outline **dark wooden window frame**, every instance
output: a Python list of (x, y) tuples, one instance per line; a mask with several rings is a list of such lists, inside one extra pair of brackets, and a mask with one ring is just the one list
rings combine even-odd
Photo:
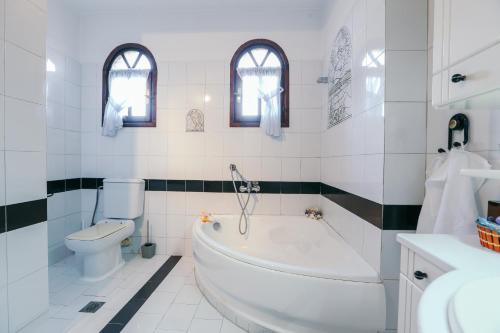
[(126, 43), (128, 44), (123, 44), (117, 47), (110, 53), (105, 62), (103, 67), (102, 86), (102, 117), (101, 126), (104, 119), (104, 115), (107, 101), (109, 96), (109, 88), (108, 84), (109, 73), (113, 64), (117, 57), (128, 51), (137, 51), (146, 56), (151, 64), (151, 71), (148, 80), (150, 118), (147, 122), (140, 119), (132, 119), (125, 117), (123, 121), (123, 127), (156, 127), (157, 95), (157, 78), (158, 74), (156, 61), (152, 53), (143, 45), (135, 43)]
[(289, 63), (285, 53), (281, 47), (276, 43), (270, 40), (264, 39), (255, 39), (247, 42), (239, 47), (233, 56), (230, 65), (230, 127), (260, 127), (260, 113), (257, 117), (247, 120), (242, 119), (238, 114), (237, 105), (237, 90), (241, 85), (241, 80), (237, 72), (237, 66), (242, 56), (248, 51), (255, 48), (262, 48), (271, 49), (277, 56), (281, 63), (281, 84), (283, 88), (283, 92), (281, 94), (281, 127), (285, 128), (289, 126)]

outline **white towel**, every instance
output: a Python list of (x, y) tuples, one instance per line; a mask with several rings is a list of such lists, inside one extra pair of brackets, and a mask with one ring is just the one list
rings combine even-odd
[(427, 177), (425, 184), (425, 195), (417, 226), (417, 233), (422, 233), (429, 234), (433, 232), (435, 222), (437, 218), (438, 214), (444, 187), (446, 181), (447, 161), (448, 154), (440, 153), (433, 161), (431, 166), (428, 170)]
[(491, 167), (487, 160), (478, 155), (459, 148), (451, 151), (446, 162), (446, 180), (439, 205), (439, 209), (433, 229), (434, 233), (461, 235), (467, 235), (475, 233), (475, 221), (478, 216), (478, 209), (475, 194), (484, 182), (484, 179), (473, 178), (460, 175), (460, 169), (490, 169)]

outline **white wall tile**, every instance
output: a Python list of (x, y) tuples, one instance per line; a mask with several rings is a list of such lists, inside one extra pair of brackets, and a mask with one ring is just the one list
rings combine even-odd
[(41, 57), (45, 57), (45, 38), (47, 29), (46, 14), (41, 10), (31, 3), (25, 0), (5, 0), (6, 6), (5, 36), (6, 40), (34, 53)]
[(5, 285), (4, 287), (0, 287), (0, 330), (3, 332), (8, 332), (9, 319), (8, 316), (8, 297), (7, 288)]
[(425, 154), (385, 154), (384, 181), (384, 203), (398, 205), (417, 205), (422, 204), (424, 195), (425, 167)]
[(46, 136), (45, 113), (42, 105), (30, 103), (10, 98), (5, 98), (5, 150), (28, 151), (45, 151), (46, 147)]
[(51, 220), (62, 217), (65, 215), (65, 208), (64, 210), (65, 204), (65, 192), (61, 192), (63, 193), (56, 193), (52, 196), (48, 198), (47, 199), (47, 217), (50, 221)]
[(45, 63), (44, 59), (34, 55), (12, 44), (7, 43), (5, 52), (6, 56), (5, 60), (6, 64), (5, 81), (6, 82), (5, 91), (8, 96), (17, 98), (40, 104), (45, 104)]
[[(1, 233), (3, 234), (0, 234), (0, 284), (0, 290), (4, 290), (2, 289), (6, 287), (8, 281), (7, 276), (7, 234), (5, 233)], [(0, 297), (4, 297), (6, 295), (2, 294)], [(0, 301), (1, 303), (1, 298)]]
[(54, 102), (48, 101), (46, 109), (47, 121), (47, 125), (48, 127), (53, 128), (64, 129), (64, 123), (65, 119), (64, 110), (64, 106), (65, 105)]
[[(29, 322), (40, 315), (45, 312), (49, 305), (48, 294), (48, 269), (45, 267), (36, 272), (23, 278), (9, 285), (8, 292), (9, 320), (9, 327), (12, 332), (18, 331)], [(46, 257), (44, 262), (47, 262)]]
[(320, 158), (302, 158), (301, 161), (301, 173), (300, 177), (301, 181), (312, 182), (316, 182), (320, 181)]
[(47, 222), (42, 222), (26, 227), (7, 232), (7, 247), (8, 277), (9, 285), (26, 276), (35, 272), (42, 268), (47, 266)]
[(295, 194), (281, 194), (281, 215), (287, 215), (302, 216), (307, 208), (319, 207), (319, 198), (317, 195)]
[(382, 250), (381, 271), (380, 271), (382, 279), (388, 279), (397, 280), (399, 279), (400, 265), (400, 257), (401, 247), (399, 243), (397, 242), (396, 237), (399, 233), (414, 233), (414, 231), (385, 230), (382, 233)]
[(363, 229), (363, 246), (362, 255), (365, 260), (378, 272), (380, 272), (381, 268), (382, 244), (383, 240), (382, 235), (382, 230), (366, 222)]
[(389, 102), (385, 104), (385, 153), (418, 153), (423, 154), (426, 150), (426, 138), (424, 134), (426, 129), (426, 103), (422, 102)]
[(426, 93), (427, 93), (427, 51), (386, 51), (386, 63), (392, 65), (387, 65), (386, 72), (386, 101), (400, 101), (425, 102), (427, 99)]
[(46, 158), (45, 153), (37, 152), (22, 152), (6, 151), (6, 203), (10, 204), (40, 199), (46, 197)]
[(301, 162), (300, 158), (284, 158), (286, 159), (282, 159), (281, 172), (281, 177), (282, 181), (300, 181), (301, 177)]
[(396, 329), (397, 327), (398, 300), (399, 294), (399, 280), (383, 280), (386, 296), (386, 308), (387, 306), (386, 315), (386, 329)]
[(427, 46), (427, 0), (421, 0), (416, 1), (412, 0), (388, 0), (386, 3), (386, 46), (388, 50), (425, 50)]

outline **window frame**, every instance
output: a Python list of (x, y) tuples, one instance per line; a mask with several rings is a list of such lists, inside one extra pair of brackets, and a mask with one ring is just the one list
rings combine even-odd
[(277, 56), (281, 63), (281, 84), (283, 88), (283, 92), (280, 94), (281, 100), (281, 128), (288, 128), (290, 123), (289, 106), (289, 64), (287, 56), (281, 47), (276, 43), (267, 39), (254, 39), (249, 41), (248, 41), (239, 47), (233, 56), (230, 65), (230, 127), (260, 127), (260, 114), (256, 117), (246, 120), (241, 119), (237, 106), (236, 92), (237, 87), (241, 85), (241, 80), (238, 75), (237, 70), (238, 64), (240, 60), (246, 53), (252, 49), (261, 47), (262, 48), (271, 49)]
[(128, 51), (136, 51), (147, 57), (151, 65), (150, 74), (148, 78), (149, 104), (150, 120), (146, 121), (128, 118), (124, 118), (123, 123), (123, 127), (156, 127), (157, 99), (157, 81), (158, 73), (156, 61), (153, 55), (149, 49), (142, 45), (137, 43), (127, 43), (118, 46), (109, 54), (103, 66), (102, 85), (102, 110), (101, 127), (103, 124), (105, 110), (109, 95), (109, 73), (113, 64), (117, 57)]

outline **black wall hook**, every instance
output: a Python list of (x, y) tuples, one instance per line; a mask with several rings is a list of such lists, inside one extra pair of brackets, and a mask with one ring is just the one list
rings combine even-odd
[(461, 113), (456, 114), (450, 119), (448, 127), (448, 150), (451, 150), (453, 145), (453, 137), (454, 131), (463, 131), (464, 135), (463, 146), (467, 144), (469, 140), (469, 120), (467, 116)]

